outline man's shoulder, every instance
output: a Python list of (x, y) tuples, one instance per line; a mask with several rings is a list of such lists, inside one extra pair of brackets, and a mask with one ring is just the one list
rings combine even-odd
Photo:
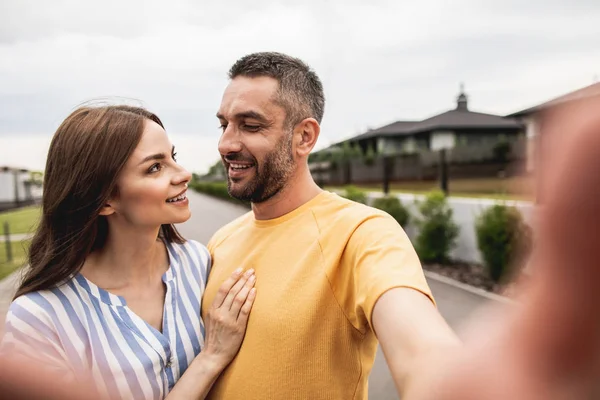
[(229, 237), (233, 233), (249, 225), (253, 218), (253, 213), (254, 212), (250, 211), (228, 223), (219, 229), (217, 231), (211, 238), (207, 246), (209, 251), (212, 252), (214, 248), (218, 246)]
[(328, 193), (326, 200), (322, 202), (312, 210), (314, 217), (320, 225), (327, 224), (334, 224), (338, 226), (357, 226), (368, 220), (372, 219), (385, 218), (391, 217), (386, 213), (380, 210), (370, 206), (347, 199), (334, 193)]

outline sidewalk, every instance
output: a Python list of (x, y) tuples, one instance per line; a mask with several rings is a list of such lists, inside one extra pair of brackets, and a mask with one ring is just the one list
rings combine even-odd
[[(21, 241), (32, 238), (34, 234), (28, 233), (26, 234), (10, 234), (10, 241), (13, 242), (17, 241)], [(6, 236), (4, 235), (0, 235), (0, 243), (4, 243), (6, 238)]]

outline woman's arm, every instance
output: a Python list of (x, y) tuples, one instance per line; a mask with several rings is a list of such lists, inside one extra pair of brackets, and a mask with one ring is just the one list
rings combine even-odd
[(254, 270), (250, 269), (242, 275), (242, 270), (238, 269), (221, 286), (214, 300), (205, 322), (206, 331), (205, 344), (204, 348), (194, 360), (166, 398), (167, 400), (190, 399), (204, 399), (220, 374), (236, 355), (240, 347), (245, 334), (248, 318), (256, 295)]

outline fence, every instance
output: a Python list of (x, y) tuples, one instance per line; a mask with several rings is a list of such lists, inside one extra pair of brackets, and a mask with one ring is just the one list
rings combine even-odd
[[(386, 157), (378, 156), (370, 164), (360, 159), (331, 161), (311, 163), (311, 172), (315, 180), (319, 183), (333, 185), (377, 183), (384, 181), (385, 171), (384, 167), (387, 159), (390, 181), (434, 180), (438, 178), (441, 170), (439, 153), (431, 150), (423, 150), (416, 153), (391, 155)], [(526, 141), (517, 140), (510, 143), (510, 151), (506, 156), (506, 160), (499, 160), (495, 150), (496, 144), (490, 143), (458, 146), (448, 151), (447, 161), (450, 178), (480, 178), (517, 175), (522, 172), (526, 154)]]
[(0, 225), (3, 229), (0, 233), (0, 280), (6, 271), (3, 267), (7, 267), (10, 269), (24, 264), (26, 261), (31, 234), (16, 234), (12, 233), (8, 222), (5, 222)]
[(3, 242), (4, 250), (4, 257), (0, 259), (0, 263), (10, 263), (14, 260), (13, 253), (13, 244), (10, 238), (10, 227), (8, 222), (4, 222), (3, 226), (4, 226)]

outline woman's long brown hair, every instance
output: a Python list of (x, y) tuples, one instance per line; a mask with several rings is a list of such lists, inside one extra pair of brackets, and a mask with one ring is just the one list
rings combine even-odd
[[(49, 289), (63, 283), (77, 274), (92, 251), (102, 247), (106, 241), (108, 229), (106, 218), (98, 214), (117, 189), (116, 180), (141, 138), (145, 121), (150, 120), (164, 126), (157, 116), (142, 108), (120, 105), (119, 106), (81, 107), (69, 115), (57, 130), (50, 145), (44, 178), (41, 220), (33, 238), (29, 252), (29, 265), (14, 298), (35, 291)], [(166, 242), (183, 243), (183, 239), (172, 224), (161, 226), (160, 235)]]

